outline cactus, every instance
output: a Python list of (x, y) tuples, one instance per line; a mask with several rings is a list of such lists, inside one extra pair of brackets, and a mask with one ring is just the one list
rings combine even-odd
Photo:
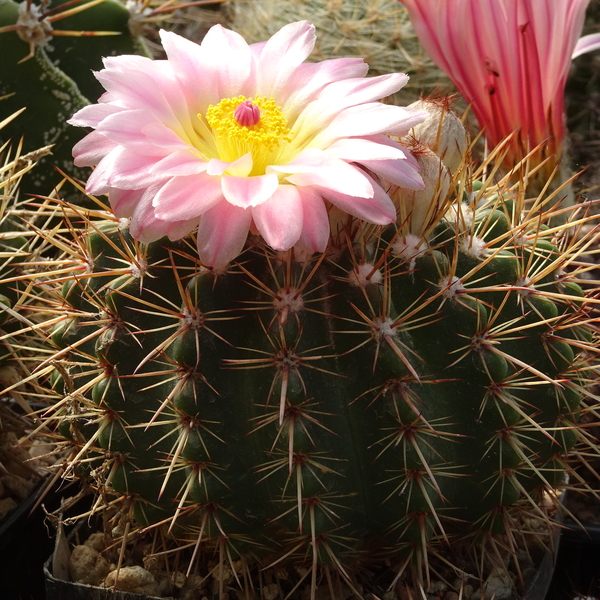
[[(3, 0), (0, 5), (0, 115), (7, 115), (23, 107), (28, 108), (20, 120), (4, 128), (0, 140), (12, 139), (17, 144), (20, 134), (25, 136), (24, 151), (29, 152), (42, 146), (54, 145), (51, 156), (43, 159), (41, 167), (23, 184), (27, 192), (47, 193), (60, 178), (50, 166), (54, 165), (73, 176), (83, 179), (88, 175), (86, 169), (73, 169), (71, 151), (74, 144), (82, 137), (82, 133), (65, 122), (72, 114), (100, 95), (101, 87), (92, 72), (101, 68), (101, 59), (105, 56), (135, 53), (149, 55), (141, 36), (141, 25), (135, 20), (135, 32), (131, 33), (129, 26), (132, 16), (127, 8), (116, 0), (92, 1), (74, 8), (63, 2), (45, 12), (41, 6), (28, 2), (17, 3), (12, 0)], [(62, 28), (57, 30), (52, 27), (55, 22), (61, 23)]]
[[(462, 181), (411, 234), (403, 221), (383, 229), (347, 220), (323, 255), (304, 256), (271, 251), (256, 237), (227, 269), (208, 270), (198, 262), (194, 240), (141, 244), (130, 237), (126, 222), (99, 211), (87, 216), (85, 241), (70, 242), (70, 254), (59, 262), (51, 299), (53, 357), (43, 361), (42, 372), (51, 372), (55, 422), (72, 451), (67, 476), (82, 475), (103, 494), (121, 496), (129, 518), (127, 532), (156, 527), (181, 547), (192, 548), (188, 573), (200, 559), (217, 553), (222, 563), (242, 560), (244, 576), (270, 564), (297, 566), (298, 577), (288, 589), (308, 577), (313, 598), (318, 587), (331, 585), (332, 572), (356, 592), (365, 565), (376, 567), (391, 559), (390, 588), (411, 569), (415, 581), (429, 581), (429, 564), (449, 542), (455, 554), (474, 543), (482, 572), (503, 565), (501, 547), (515, 554), (524, 514), (550, 523), (546, 505), (552, 490), (563, 485), (568, 454), (587, 437), (578, 424), (596, 368), (597, 339), (588, 296), (578, 284), (577, 258), (592, 242), (596, 231), (566, 236), (567, 228), (546, 226), (549, 215), (501, 184), (473, 183), (463, 170), (455, 180)], [(588, 218), (573, 216), (570, 231), (579, 231)], [(70, 220), (79, 221), (82, 213), (72, 210)]]

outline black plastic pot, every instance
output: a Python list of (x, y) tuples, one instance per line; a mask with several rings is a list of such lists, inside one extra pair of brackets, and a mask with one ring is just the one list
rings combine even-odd
[(585, 598), (597, 598), (600, 594), (600, 525), (588, 523), (578, 524), (566, 518), (561, 540), (561, 546), (554, 575), (547, 598), (547, 600), (571, 600), (576, 597)]
[[(42, 600), (44, 592), (44, 579), (41, 567), (49, 552), (52, 552), (53, 542), (51, 535), (44, 523), (45, 515), (42, 510), (38, 510), (34, 513), (30, 514), (37, 500), (44, 482), (40, 482), (28, 497), (11, 513), (0, 523), (0, 599), (5, 600)], [(51, 495), (45, 499), (48, 505), (52, 504), (55, 498)]]

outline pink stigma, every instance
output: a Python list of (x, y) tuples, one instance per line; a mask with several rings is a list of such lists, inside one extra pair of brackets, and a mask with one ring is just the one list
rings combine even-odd
[(259, 106), (253, 104), (251, 100), (246, 100), (237, 106), (234, 112), (233, 116), (236, 122), (242, 126), (247, 127), (251, 127), (257, 125), (261, 119)]

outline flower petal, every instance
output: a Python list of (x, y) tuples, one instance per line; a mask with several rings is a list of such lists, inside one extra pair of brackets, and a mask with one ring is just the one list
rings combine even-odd
[(311, 252), (324, 252), (327, 246), (330, 234), (330, 225), (326, 206), (320, 193), (311, 188), (298, 188), (301, 195), (303, 212), (303, 226), (300, 240), (301, 244)]
[(105, 156), (117, 147), (117, 144), (109, 140), (105, 136), (93, 131), (77, 143), (73, 148), (74, 164), (79, 167), (88, 166), (96, 166), (102, 159)]
[(287, 95), (285, 90), (289, 87), (288, 83), (295, 71), (306, 59), (313, 50), (316, 38), (314, 25), (307, 21), (299, 21), (285, 26), (281, 29), (268, 40), (261, 50), (258, 68), (258, 93), (283, 100)]
[(121, 190), (113, 187), (109, 192), (109, 199), (112, 210), (118, 218), (130, 218), (133, 214), (137, 206), (145, 192), (145, 190)]
[(339, 159), (326, 159), (320, 166), (287, 176), (287, 181), (295, 185), (304, 186), (320, 186), (349, 196), (366, 197), (371, 197), (374, 193), (368, 177), (359, 169)]
[(276, 174), (267, 174), (261, 176), (243, 177), (228, 175), (223, 175), (221, 179), (223, 194), (228, 202), (233, 205), (238, 207), (245, 208), (257, 206), (272, 196), (279, 185), (279, 180)]
[(374, 192), (372, 197), (365, 197), (359, 198), (338, 192), (328, 188), (320, 187), (315, 189), (322, 194), (322, 196), (344, 212), (378, 225), (385, 225), (394, 222), (396, 218), (396, 210), (390, 198), (381, 187), (369, 178)]
[(192, 114), (203, 113), (210, 104), (216, 104), (223, 98), (243, 94), (248, 96), (254, 93), (254, 71), (252, 53), (244, 39), (238, 34), (217, 25), (209, 29), (200, 46), (174, 33), (161, 31), (161, 39), (169, 60), (186, 96)]
[(299, 114), (309, 101), (315, 98), (324, 87), (332, 82), (354, 77), (364, 77), (368, 70), (368, 65), (361, 58), (340, 58), (327, 60), (317, 63), (305, 63), (299, 66), (291, 77), (288, 83), (289, 89), (287, 97), (282, 104), (283, 112), (290, 123), (294, 123)]
[(176, 151), (170, 154), (153, 165), (151, 170), (153, 173), (160, 174), (164, 176), (179, 176), (194, 175), (206, 171), (208, 166), (207, 162), (202, 160), (189, 149)]
[(89, 193), (96, 194), (106, 193), (112, 186), (121, 189), (141, 189), (155, 184), (165, 177), (152, 173), (151, 169), (156, 160), (154, 156), (141, 156), (119, 145), (106, 155), (94, 170), (87, 183), (86, 189)]
[(253, 161), (251, 153), (247, 153), (235, 161), (231, 162), (222, 161), (217, 159), (210, 159), (208, 164), (207, 173), (211, 175), (219, 176), (225, 173), (241, 177), (245, 177), (248, 176), (252, 169)]
[(106, 117), (123, 111), (127, 109), (109, 104), (92, 104), (84, 107), (75, 113), (67, 122), (68, 123), (75, 126), (90, 127), (97, 127)]
[(166, 235), (172, 240), (179, 239), (192, 231), (196, 226), (198, 219), (196, 218), (189, 221), (163, 221), (156, 218), (152, 205), (152, 201), (158, 191), (156, 186), (148, 187), (139, 200), (131, 217), (130, 230), (132, 236), (136, 239), (145, 243), (149, 243), (157, 240)]
[(97, 131), (112, 141), (126, 146), (133, 149), (140, 154), (153, 155), (164, 155), (171, 151), (190, 148), (189, 144), (185, 142), (171, 129), (155, 118), (149, 111), (140, 109), (123, 111), (106, 117), (98, 126)]
[(301, 194), (295, 186), (289, 185), (280, 185), (272, 196), (266, 201), (252, 209), (252, 214), (255, 225), (269, 246), (277, 250), (286, 250), (292, 247), (299, 240), (303, 226), (303, 207)]
[(407, 134), (410, 129), (424, 120), (428, 116), (428, 112), (405, 107), (401, 107), (376, 103), (370, 103), (351, 107), (338, 114), (329, 125), (317, 134), (310, 144), (314, 147), (325, 148), (340, 138), (369, 136), (374, 134), (387, 133), (401, 137)]
[(424, 189), (424, 184), (422, 178), (419, 173), (420, 167), (407, 150), (405, 160), (359, 160), (358, 163), (390, 182), (400, 187), (415, 190), (419, 190)]
[(153, 199), (152, 204), (156, 218), (165, 221), (181, 221), (196, 218), (211, 208), (223, 198), (220, 178), (212, 177), (204, 173), (194, 175), (174, 177), (161, 187)]
[(582, 37), (578, 40), (571, 58), (574, 59), (583, 54), (600, 49), (600, 32), (595, 34), (590, 34)]
[(200, 258), (206, 266), (223, 267), (241, 253), (247, 238), (252, 218), (250, 210), (243, 209), (225, 202), (221, 202), (201, 216), (197, 236), (198, 249)]
[(400, 146), (393, 146), (379, 143), (371, 139), (361, 138), (347, 138), (336, 141), (323, 151), (327, 157), (336, 158), (348, 161), (375, 160), (406, 159), (408, 151)]

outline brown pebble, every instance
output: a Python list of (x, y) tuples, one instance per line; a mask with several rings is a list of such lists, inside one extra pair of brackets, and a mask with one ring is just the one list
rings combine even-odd
[(80, 545), (73, 548), (69, 562), (69, 571), (73, 582), (94, 585), (99, 585), (109, 573), (110, 567), (108, 561), (93, 548), (86, 545)]
[(103, 587), (114, 587), (119, 590), (151, 596), (156, 596), (161, 592), (158, 584), (152, 574), (148, 571), (138, 566), (131, 566), (129, 567), (122, 567), (118, 573), (118, 581), (117, 578), (117, 570), (110, 572), (103, 583)]
[(0, 480), (4, 486), (7, 493), (19, 500), (24, 500), (30, 493), (34, 483), (16, 475), (7, 475), (0, 477)]
[(98, 552), (101, 552), (106, 549), (107, 545), (106, 537), (104, 533), (96, 532), (92, 533), (84, 543), (84, 545), (94, 549)]

